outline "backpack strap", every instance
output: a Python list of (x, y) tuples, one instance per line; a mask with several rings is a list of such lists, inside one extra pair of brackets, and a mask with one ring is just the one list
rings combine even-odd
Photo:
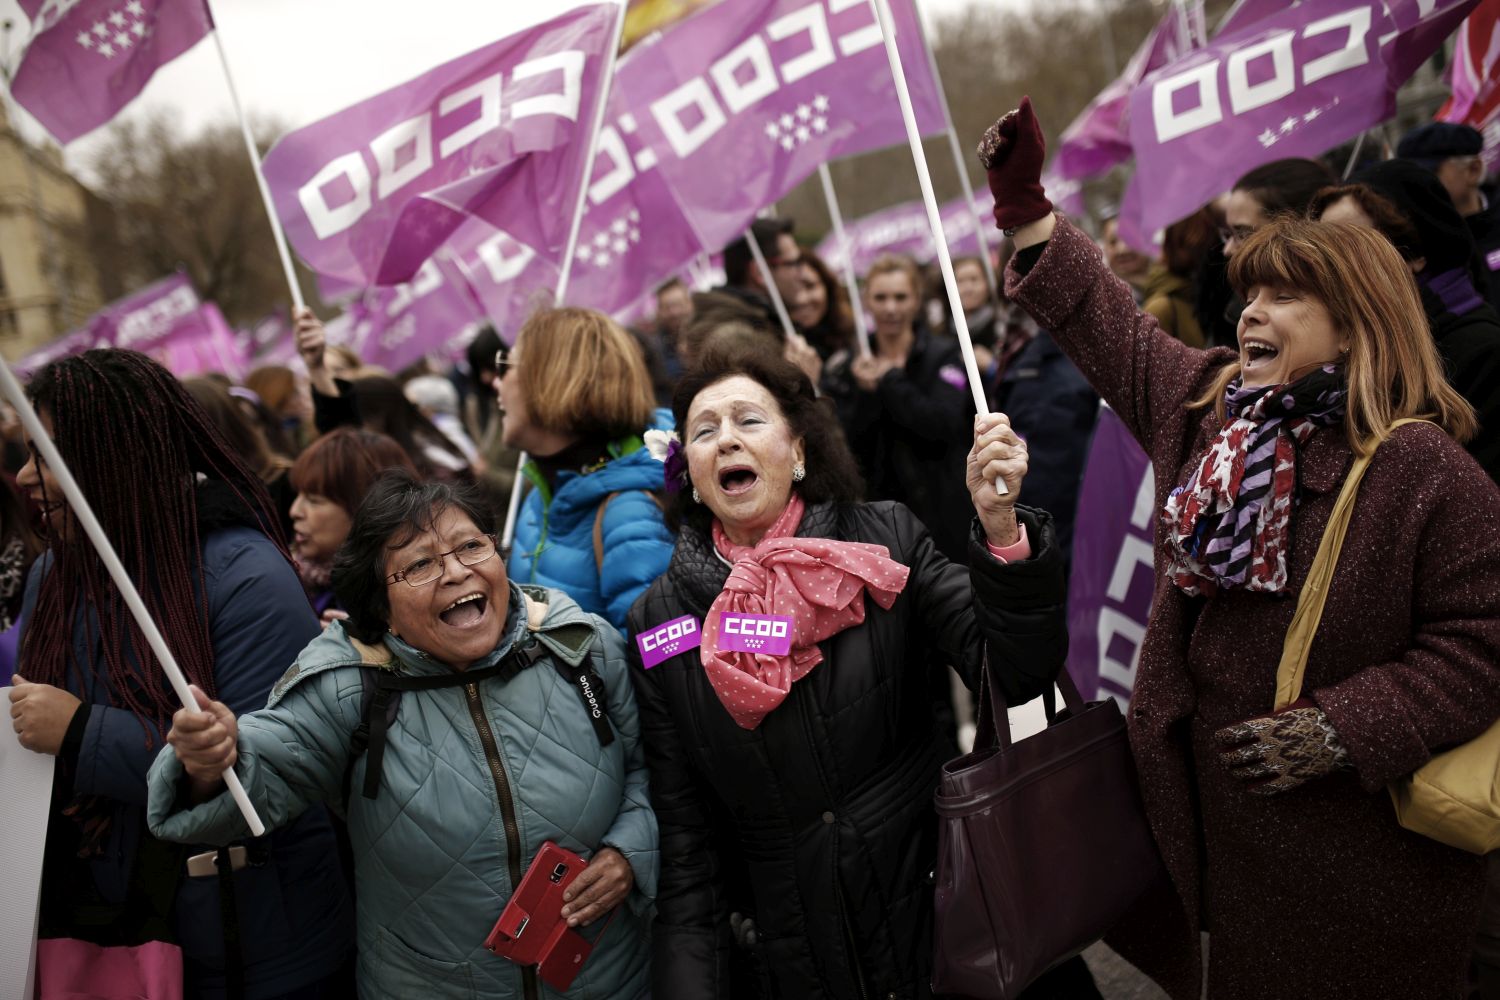
[[(592, 538), (597, 570), (602, 577), (604, 561), (603, 528), (606, 509), (611, 501), (621, 494), (617, 491), (605, 496), (598, 507), (594, 521)], [(655, 504), (659, 510), (665, 511), (663, 500), (655, 491), (643, 491)]]

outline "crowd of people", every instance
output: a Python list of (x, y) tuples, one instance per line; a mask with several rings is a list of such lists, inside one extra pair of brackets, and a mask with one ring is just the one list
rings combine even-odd
[[(583, 307), (539, 309), (516, 331), (483, 330), (453, 368), (379, 372), (334, 344), (310, 310), (293, 317), (302, 366), (180, 380), (144, 354), (101, 348), (50, 363), (29, 380), (28, 395), (199, 699), (184, 709), (35, 443), (12, 441), (0, 502), (0, 654), (20, 745), (57, 758), (38, 933), (123, 948), (160, 940), (180, 947), (185, 996), (257, 1000), (349, 997), (929, 998), (938, 828), (931, 795), (959, 730), (984, 664), (1011, 706), (1049, 690), (1067, 658), (1067, 579), (1080, 485), (1101, 400), (1141, 443), (1155, 471), (1155, 593), (1128, 718), (1141, 795), (1166, 873), (1107, 939), (1176, 1000), (1276, 997), (1500, 997), (1500, 899), (1486, 894), (1485, 860), (1400, 827), (1383, 788), (1500, 718), (1500, 256), (1500, 223), (1482, 191), (1478, 132), (1430, 124), (1345, 181), (1315, 160), (1282, 160), (1248, 171), (1221, 200), (1168, 228), (1156, 258), (1127, 245), (1109, 219), (1096, 239), (1054, 212), (1040, 181), (1042, 132), (1026, 101), (987, 132), (979, 150), (1006, 236), (999, 289), (978, 257), (953, 262), (990, 414), (976, 417), (953, 317), (912, 259), (883, 255), (848, 289), (784, 219), (762, 219), (724, 253), (726, 284), (701, 293), (673, 279), (656, 290), (655, 324), (634, 330)], [(583, 858), (559, 918), (590, 945), (569, 986), (486, 949), (486, 937), (547, 844)], [(1369, 458), (1298, 698), (1277, 704), (1277, 663), (1346, 474)], [(726, 613), (788, 617), (787, 649), (748, 653), (722, 631)], [(1025, 998), (1101, 997), (1083, 959), (1062, 955)], [(686, 620), (701, 640), (649, 664), (637, 639)], [(255, 838), (224, 782), (232, 768), (270, 832)]]

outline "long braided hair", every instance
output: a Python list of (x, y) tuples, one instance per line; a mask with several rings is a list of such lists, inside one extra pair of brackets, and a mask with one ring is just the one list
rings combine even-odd
[[(243, 507), (240, 520), (259, 527), (290, 561), (285, 541), (268, 494), (255, 472), (230, 450), (203, 408), (171, 373), (142, 353), (100, 348), (46, 365), (32, 378), (27, 391), (38, 411), (52, 421), (52, 437), (187, 678), (211, 697), (216, 696), (213, 655), (200, 554), (200, 490), (216, 487)], [(164, 734), (177, 703), (168, 679), (109, 576), (99, 555), (76, 522), (68, 537), (50, 539), (53, 562), (42, 583), (21, 654), (29, 680), (65, 687), (71, 669), (82, 683), (98, 669), (90, 642), (89, 663), (75, 663), (73, 633), (81, 615), (96, 613), (106, 673), (117, 701)]]

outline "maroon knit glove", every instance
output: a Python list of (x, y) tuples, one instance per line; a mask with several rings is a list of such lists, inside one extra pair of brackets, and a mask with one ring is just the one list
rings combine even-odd
[(1028, 95), (1017, 108), (1007, 113), (987, 130), (978, 147), (978, 157), (988, 173), (988, 183), (995, 201), (994, 215), (998, 229), (1011, 230), (1043, 218), (1053, 211), (1053, 206), (1046, 196), (1040, 180), (1046, 150), (1045, 141)]
[(1222, 728), (1214, 735), (1221, 748), (1220, 759), (1233, 776), (1246, 782), (1250, 792), (1261, 795), (1277, 794), (1349, 766), (1347, 751), (1326, 716), (1311, 699), (1303, 698), (1274, 714), (1250, 719)]

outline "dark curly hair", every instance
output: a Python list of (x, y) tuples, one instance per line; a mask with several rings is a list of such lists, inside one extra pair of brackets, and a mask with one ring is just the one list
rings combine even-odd
[[(750, 343), (711, 343), (695, 366), (679, 382), (673, 396), (672, 409), (678, 437), (685, 441), (688, 412), (701, 391), (729, 377), (744, 376), (763, 386), (776, 401), (796, 437), (804, 439), (806, 478), (795, 487), (805, 502), (859, 502), (863, 497), (864, 483), (856, 462), (847, 445), (835, 415), (825, 401), (820, 400), (805, 372), (776, 353)], [(693, 501), (690, 487), (668, 495), (664, 515), (668, 529), (676, 532), (685, 525), (707, 534), (714, 516), (706, 505)]]
[(344, 625), (346, 633), (365, 643), (379, 643), (389, 626), (389, 603), (385, 564), (386, 553), (407, 544), (416, 534), (428, 530), (444, 511), (457, 507), (483, 532), (490, 517), (488, 507), (475, 487), (422, 480), (403, 468), (390, 470), (377, 479), (354, 515), (349, 535), (334, 557), (331, 580), (336, 597), (349, 616)]

